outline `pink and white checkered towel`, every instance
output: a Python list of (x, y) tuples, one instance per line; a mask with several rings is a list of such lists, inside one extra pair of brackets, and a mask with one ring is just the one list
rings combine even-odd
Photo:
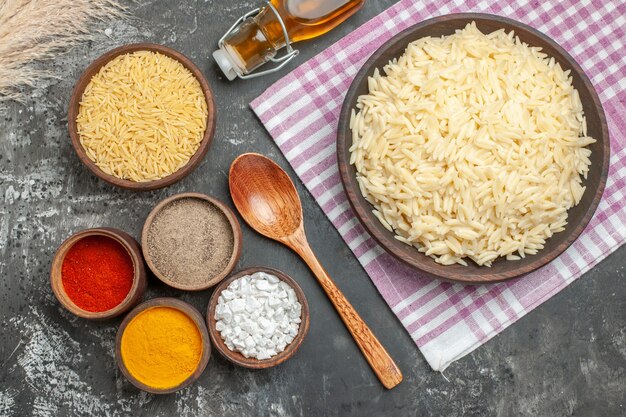
[[(565, 287), (622, 245), (626, 239), (626, 73), (626, 3), (622, 0), (525, 0), (509, 1), (447, 0), (429, 1), (402, 0), (302, 65), (267, 89), (251, 106), (297, 173), (360, 262), (382, 295), (409, 333), (433, 369), (440, 371), (481, 345)], [(549, 265), (521, 279), (491, 285), (475, 286), (454, 285), (431, 279), (408, 268), (382, 250), (356, 219), (343, 191), (336, 162), (336, 130), (342, 102), (354, 76), (369, 56), (382, 44), (403, 29), (433, 16), (466, 11), (484, 12), (506, 16), (523, 22), (549, 35), (573, 55), (582, 66), (599, 92), (609, 124), (612, 152), (610, 172), (603, 198), (593, 219), (578, 240), (563, 254)]]

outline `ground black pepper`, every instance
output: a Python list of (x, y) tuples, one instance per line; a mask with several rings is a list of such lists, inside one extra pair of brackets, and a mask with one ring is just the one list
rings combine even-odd
[(148, 231), (148, 252), (156, 269), (169, 280), (175, 283), (183, 285), (199, 285), (209, 280), (224, 270), (227, 266), (232, 255), (234, 243), (233, 231), (227, 218), (222, 211), (209, 202), (201, 199), (191, 197), (173, 201), (162, 208), (153, 219)]

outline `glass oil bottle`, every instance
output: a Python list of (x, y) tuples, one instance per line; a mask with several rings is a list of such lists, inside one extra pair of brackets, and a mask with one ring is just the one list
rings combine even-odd
[[(244, 78), (251, 78), (278, 71), (299, 54), (290, 44), (303, 40), (314, 38), (326, 33), (337, 26), (359, 10), (366, 0), (271, 0), (263, 7), (250, 12), (240, 18), (218, 42), (219, 49), (213, 52), (213, 56), (228, 79), (232, 80), (237, 77)], [(273, 68), (259, 72), (252, 72), (270, 60), (277, 64)], [(278, 50), (286, 46), (286, 53), (280, 57), (276, 57)]]

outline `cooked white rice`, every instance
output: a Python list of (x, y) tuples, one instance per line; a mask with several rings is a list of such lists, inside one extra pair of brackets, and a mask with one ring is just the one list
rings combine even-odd
[(514, 260), (539, 251), (553, 234), (562, 231), (567, 223), (567, 210), (579, 202), (585, 190), (581, 183), (588, 173), (591, 151), (585, 147), (596, 140), (588, 136), (581, 101), (568, 73), (538, 48), (525, 45), (512, 33), (501, 30), (485, 35), (472, 23), (452, 35), (439, 38), (426, 37), (410, 43), (402, 56), (384, 67), (385, 76), (376, 71), (368, 80), (369, 94), (360, 96), (350, 124), (352, 131), (351, 163), (355, 165), (362, 194), (374, 207), (374, 214), (386, 228), (394, 232), (398, 240), (415, 247), (442, 264), (466, 264), (466, 257), (480, 265), (489, 266), (498, 257)]

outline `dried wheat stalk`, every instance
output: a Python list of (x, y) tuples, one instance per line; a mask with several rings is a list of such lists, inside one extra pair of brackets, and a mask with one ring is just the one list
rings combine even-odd
[(24, 87), (34, 87), (39, 80), (56, 76), (53, 72), (36, 65), (41, 61), (51, 59), (78, 43), (91, 38), (90, 32), (96, 22), (125, 15), (126, 8), (114, 0), (0, 0), (0, 103), (9, 100), (24, 101), (27, 97)]

